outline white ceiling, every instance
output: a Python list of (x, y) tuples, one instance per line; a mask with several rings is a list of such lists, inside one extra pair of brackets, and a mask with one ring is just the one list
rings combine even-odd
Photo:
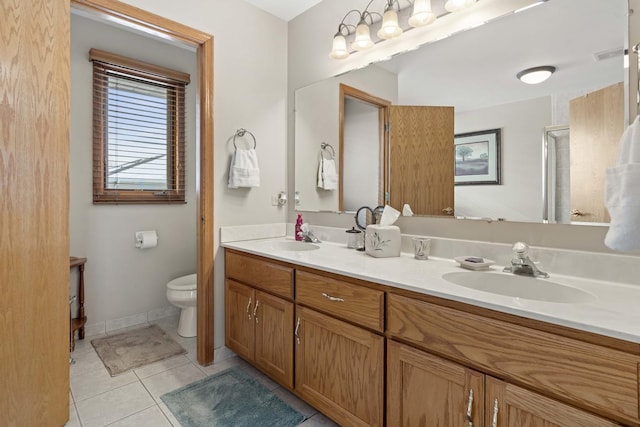
[(277, 17), (286, 21), (289, 21), (320, 2), (322, 0), (244, 0), (249, 3)]
[[(626, 11), (626, 0), (551, 0), (536, 7), (514, 15), (510, 15), (491, 23), (422, 47), (415, 51), (395, 56), (392, 60), (376, 64), (398, 74), (401, 103), (410, 105), (455, 105), (457, 112), (539, 97), (587, 89), (594, 90), (623, 80), (622, 56), (597, 62), (593, 54), (624, 47)], [(543, 65), (555, 66), (558, 70), (550, 79), (540, 85), (526, 85), (517, 80), (516, 75), (520, 70)]]

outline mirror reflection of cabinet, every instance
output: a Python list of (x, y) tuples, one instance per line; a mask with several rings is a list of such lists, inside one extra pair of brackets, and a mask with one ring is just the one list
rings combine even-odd
[(409, 204), (415, 215), (446, 215), (449, 210), (453, 214), (454, 197), (454, 107), (407, 106), (390, 106), (389, 135), (389, 191), (390, 197), (389, 204), (400, 211), (404, 204)]
[(570, 101), (570, 140), (571, 222), (584, 222), (609, 223), (610, 217), (604, 205), (604, 185), (593, 185), (594, 182), (603, 183), (606, 169), (615, 165), (619, 140), (624, 130), (624, 83), (618, 83), (574, 99)]

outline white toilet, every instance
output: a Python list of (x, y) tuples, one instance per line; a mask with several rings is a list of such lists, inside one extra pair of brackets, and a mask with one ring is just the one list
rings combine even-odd
[(167, 289), (166, 293), (168, 301), (181, 309), (180, 318), (177, 333), (183, 337), (195, 337), (197, 334), (197, 314), (196, 310), (197, 296), (197, 274), (192, 274), (174, 279), (167, 283)]

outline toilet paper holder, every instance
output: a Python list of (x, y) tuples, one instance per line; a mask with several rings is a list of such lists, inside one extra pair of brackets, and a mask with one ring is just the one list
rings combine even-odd
[(154, 229), (149, 231), (141, 231), (135, 232), (135, 236), (136, 242), (135, 247), (143, 249), (156, 247), (158, 242), (158, 234)]

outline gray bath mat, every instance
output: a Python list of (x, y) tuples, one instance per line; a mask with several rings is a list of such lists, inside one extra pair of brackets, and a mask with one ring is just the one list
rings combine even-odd
[(92, 344), (107, 369), (112, 376), (167, 358), (188, 352), (156, 325), (146, 327), (140, 328), (109, 336), (92, 340)]
[(190, 384), (160, 397), (183, 427), (290, 427), (298, 425), (305, 420), (304, 416), (292, 408), (241, 369), (234, 367)]

